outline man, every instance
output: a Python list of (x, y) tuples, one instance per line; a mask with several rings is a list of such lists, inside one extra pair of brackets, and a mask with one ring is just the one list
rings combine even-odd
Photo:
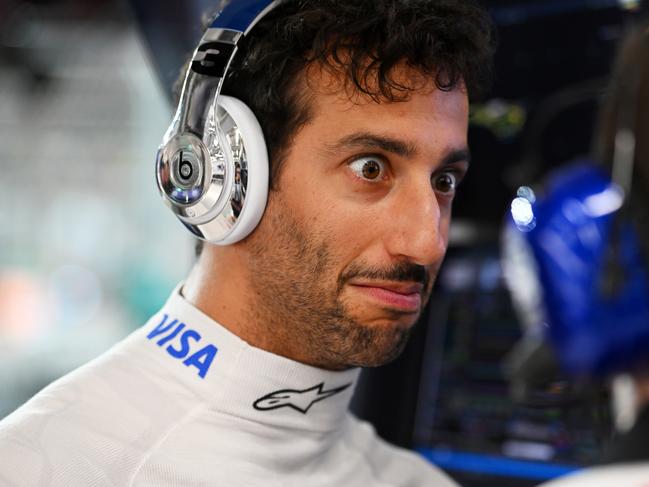
[(270, 159), (271, 188), (262, 221), (249, 237), (229, 246), (204, 245), (192, 272), (149, 323), (101, 357), (50, 386), (0, 424), (0, 485), (277, 485), (288, 486), (455, 485), (445, 475), (412, 453), (388, 445), (346, 411), (361, 366), (377, 366), (397, 357), (425, 303), (446, 248), (452, 200), (470, 161), (467, 146), (468, 94), (476, 94), (489, 70), (493, 45), (489, 21), (480, 9), (459, 1), (302, 0), (282, 3), (253, 27), (231, 69), (222, 92), (245, 101), (262, 125)]

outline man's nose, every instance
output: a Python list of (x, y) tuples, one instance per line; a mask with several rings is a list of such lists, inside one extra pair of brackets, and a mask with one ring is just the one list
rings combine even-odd
[(410, 187), (403, 190), (394, 202), (392, 231), (385, 237), (387, 250), (392, 256), (404, 258), (413, 263), (425, 266), (439, 263), (446, 253), (448, 225), (448, 215), (444, 214), (433, 189), (429, 183)]

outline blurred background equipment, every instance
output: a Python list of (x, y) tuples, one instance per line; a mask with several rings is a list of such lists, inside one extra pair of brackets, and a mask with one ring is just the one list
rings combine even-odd
[(94, 357), (145, 321), (158, 308), (189, 267), (193, 254), (191, 241), (164, 211), (152, 178), (155, 150), (172, 114), (169, 104), (150, 66), (128, 7), (108, 0), (80, 1), (66, 0), (10, 1), (0, 2), (0, 218), (0, 417), (7, 414), (52, 380)]
[[(170, 1), (129, 0), (11, 0), (0, 3), (0, 158), (3, 170), (0, 192), (0, 418), (49, 382), (93, 357), (140, 324), (155, 311), (192, 264), (192, 243), (160, 202), (153, 178), (154, 154), (171, 116), (171, 86), (201, 34), (201, 16), (213, 8), (212, 0)], [(528, 486), (597, 461), (610, 430), (607, 395), (598, 388), (575, 389), (559, 375), (525, 404), (513, 403), (508, 395), (511, 386), (502, 364), (523, 332), (504, 284), (499, 244), (501, 222), (518, 187), (535, 180), (559, 164), (589, 151), (597, 106), (604, 91), (615, 49), (627, 23), (647, 9), (639, 0), (483, 0), (499, 27), (500, 45), (496, 59), (497, 82), (489, 98), (473, 105), (469, 138), (474, 162), (456, 200), (449, 252), (430, 303), (404, 355), (388, 366), (364, 372), (353, 406), (356, 413), (374, 423), (379, 433), (392, 442), (416, 449), (467, 486)]]
[[(605, 100), (599, 111), (593, 157), (572, 162), (552, 171), (543, 181), (538, 199), (530, 191), (519, 203), (526, 202), (532, 217), (521, 220), (522, 213), (513, 208), (505, 228), (504, 262), (511, 269), (506, 279), (519, 309), (540, 309), (536, 320), (526, 320), (526, 335), (540, 336), (551, 347), (557, 363), (573, 383), (592, 384), (605, 383), (610, 391), (615, 435), (602, 460), (606, 464), (636, 462), (645, 469), (649, 458), (645, 440), (649, 431), (649, 354), (649, 242), (647, 238), (647, 188), (649, 116), (649, 19), (643, 19), (626, 32), (617, 55)], [(513, 251), (527, 255), (528, 267), (538, 293), (520, 293), (519, 267), (521, 260), (511, 258)], [(597, 471), (591, 470), (593, 477), (610, 472), (608, 483), (625, 483), (628, 477), (624, 471), (608, 466)], [(571, 481), (584, 486), (593, 483), (586, 476), (577, 476)]]

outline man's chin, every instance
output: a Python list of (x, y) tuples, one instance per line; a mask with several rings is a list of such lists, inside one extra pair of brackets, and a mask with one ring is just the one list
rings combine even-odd
[(367, 329), (363, 347), (350, 356), (348, 365), (360, 367), (375, 367), (384, 365), (396, 359), (404, 350), (410, 335), (411, 326), (396, 326), (384, 326), (378, 327), (374, 325), (370, 325), (371, 328)]
[(355, 316), (354, 320), (360, 330), (362, 335), (368, 336), (368, 340), (375, 344), (377, 349), (384, 349), (388, 351), (392, 349), (401, 346), (401, 350), (406, 345), (401, 345), (402, 342), (406, 342), (412, 330), (418, 322), (421, 315), (420, 312), (406, 314), (384, 309), (375, 309), (370, 312)]

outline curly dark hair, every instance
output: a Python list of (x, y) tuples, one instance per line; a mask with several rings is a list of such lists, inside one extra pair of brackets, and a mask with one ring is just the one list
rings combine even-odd
[(492, 22), (484, 10), (469, 0), (286, 0), (264, 17), (240, 43), (239, 54), (232, 63), (221, 93), (238, 98), (247, 104), (255, 114), (264, 132), (270, 163), (270, 189), (275, 187), (286, 151), (290, 148), (291, 136), (312, 117), (305, 82), (307, 68), (318, 63), (344, 81), (351, 91), (365, 95), (377, 102), (392, 102), (406, 100), (410, 92), (419, 89), (421, 80), (403, 80), (396, 68), (406, 66), (434, 83), (440, 90), (451, 90), (461, 84), (465, 86), (471, 99), (482, 96), (491, 82), (493, 53), (495, 49), (495, 32)]
[(267, 142), (271, 167), (271, 189), (277, 179), (283, 157), (292, 135), (310, 118), (309, 104), (301, 89), (305, 67), (318, 62), (327, 69), (341, 75), (357, 91), (377, 101), (397, 101), (407, 98), (408, 92), (418, 88), (415, 84), (408, 85), (395, 77), (395, 68), (403, 63), (435, 81), (439, 89), (450, 90), (463, 81), (472, 99), (483, 94), (491, 78), (495, 33), (488, 15), (472, 2), (453, 0), (288, 0), (275, 9), (257, 24), (241, 45), (241, 53), (232, 64), (222, 92), (240, 99), (250, 107), (259, 120)]
[[(439, 89), (452, 90), (460, 83), (464, 83), (472, 100), (486, 94), (492, 80), (495, 31), (490, 18), (482, 8), (468, 0), (286, 0), (261, 20), (241, 43), (223, 86), (222, 93), (243, 100), (255, 114), (263, 130), (271, 163), (271, 189), (277, 178), (283, 157), (291, 137), (310, 117), (309, 105), (302, 89), (303, 74), (308, 66), (317, 63), (347, 81), (350, 87), (378, 102), (391, 102), (405, 100), (410, 92), (418, 88), (416, 81), (406, 84), (395, 76), (395, 68), (404, 64), (433, 80)], [(178, 96), (184, 78), (186, 65), (174, 88)], [(224, 0), (216, 13), (229, 1)]]

